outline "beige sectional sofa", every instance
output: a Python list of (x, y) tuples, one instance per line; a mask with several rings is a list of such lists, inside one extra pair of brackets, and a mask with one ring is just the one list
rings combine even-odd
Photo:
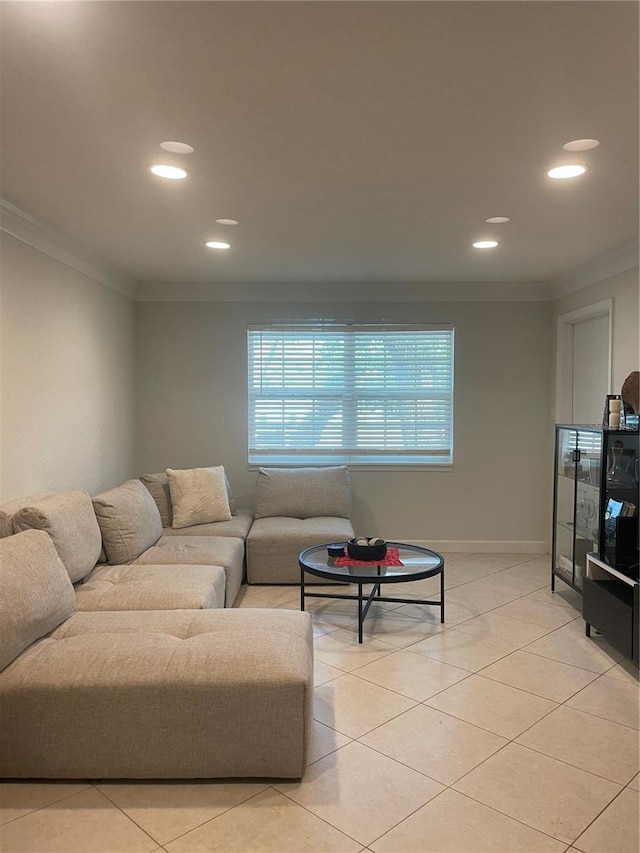
[[(345, 467), (318, 469), (259, 469), (255, 518), (250, 510), (237, 509), (227, 480), (224, 521), (177, 525), (167, 473), (148, 474), (91, 497), (84, 490), (37, 494), (0, 507), (0, 776), (54, 778), (180, 778), (246, 776), (297, 778), (305, 772), (310, 736), (313, 677), (312, 631), (310, 615), (293, 610), (232, 610), (242, 583), (245, 561), (249, 583), (299, 583), (298, 553), (306, 547), (352, 537), (349, 473)], [(225, 491), (220, 468), (219, 488)]]
[(288, 611), (190, 610), (75, 612), (76, 598), (71, 580), (49, 535), (33, 528), (0, 540), (0, 718), (0, 776), (19, 778), (91, 778), (302, 777), (306, 766), (310, 733), (313, 674), (311, 621), (306, 613)]
[[(84, 490), (75, 489), (13, 504), (12, 529), (16, 532), (32, 529), (44, 530), (50, 536), (75, 588), (77, 610), (127, 610), (224, 607), (232, 605), (242, 582), (244, 550), (243, 540), (220, 537), (171, 539), (163, 536), (159, 513), (149, 493), (138, 480), (131, 480), (92, 499)], [(108, 563), (98, 563), (103, 548)], [(6, 518), (10, 512), (5, 504), (2, 515)]]

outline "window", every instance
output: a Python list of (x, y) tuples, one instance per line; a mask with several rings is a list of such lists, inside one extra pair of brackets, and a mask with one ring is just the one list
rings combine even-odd
[(451, 326), (419, 326), (285, 325), (248, 328), (249, 462), (256, 464), (448, 464), (452, 462), (453, 330)]

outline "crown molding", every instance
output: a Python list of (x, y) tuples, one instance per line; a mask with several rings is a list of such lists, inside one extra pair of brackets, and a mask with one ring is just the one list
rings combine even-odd
[(5, 233), (60, 262), (95, 281), (130, 298), (135, 298), (136, 283), (116, 269), (64, 238), (47, 225), (5, 199), (0, 198), (0, 232)]
[(330, 302), (342, 303), (355, 302), (499, 302), (512, 301), (544, 302), (552, 300), (551, 287), (548, 282), (476, 282), (376, 283), (315, 284), (305, 283), (211, 283), (146, 282), (138, 284), (135, 294), (136, 301), (146, 302), (288, 302), (307, 303)]
[(603, 281), (615, 275), (638, 266), (639, 260), (639, 240), (635, 238), (613, 248), (597, 258), (570, 271), (561, 276), (552, 283), (552, 298), (556, 300), (577, 291)]

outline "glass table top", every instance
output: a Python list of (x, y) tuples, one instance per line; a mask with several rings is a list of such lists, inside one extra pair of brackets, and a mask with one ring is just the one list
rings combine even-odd
[(299, 556), (300, 566), (315, 575), (348, 583), (357, 581), (390, 583), (421, 579), (437, 574), (443, 570), (444, 560), (442, 556), (433, 550), (409, 544), (388, 541), (388, 548), (397, 548), (402, 566), (381, 566), (373, 562), (367, 565), (347, 566), (336, 566), (336, 558), (328, 556), (327, 543), (304, 550)]

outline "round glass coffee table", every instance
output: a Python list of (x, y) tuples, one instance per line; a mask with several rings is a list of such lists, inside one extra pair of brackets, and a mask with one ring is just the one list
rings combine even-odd
[[(362, 625), (373, 601), (405, 603), (440, 606), (441, 623), (444, 623), (445, 609), (444, 582), (444, 558), (435, 551), (414, 545), (388, 541), (388, 547), (397, 549), (401, 565), (380, 565), (374, 562), (352, 566), (336, 565), (336, 559), (328, 555), (327, 544), (308, 548), (299, 554), (301, 601), (301, 610), (305, 610), (305, 598), (351, 599), (358, 602), (358, 641), (362, 644)], [(380, 589), (388, 584), (407, 583), (440, 574), (440, 598), (436, 600), (389, 598), (382, 596)], [(305, 572), (335, 582), (358, 585), (358, 594), (322, 593), (308, 592), (305, 587)], [(365, 585), (372, 585), (370, 592), (362, 592)]]

